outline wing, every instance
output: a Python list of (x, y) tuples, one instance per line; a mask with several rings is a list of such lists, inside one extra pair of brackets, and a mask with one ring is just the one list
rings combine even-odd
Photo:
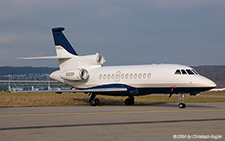
[(79, 89), (65, 90), (36, 90), (30, 91), (32, 90), (28, 91), (10, 91), (13, 92), (29, 92), (27, 93), (34, 92), (47, 92), (62, 93), (72, 93), (70, 92), (75, 93), (96, 93), (100, 94), (111, 93), (117, 93), (126, 92), (127, 90), (127, 88), (95, 88), (91, 89), (82, 89), (84, 90)]

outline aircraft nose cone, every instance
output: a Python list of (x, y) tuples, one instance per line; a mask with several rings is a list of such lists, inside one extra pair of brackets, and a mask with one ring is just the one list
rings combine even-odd
[(211, 87), (215, 88), (217, 86), (216, 83), (215, 84), (212, 80)]
[(205, 82), (206, 80), (206, 84), (208, 87), (215, 88), (217, 86), (216, 83), (211, 80), (207, 78), (206, 78)]

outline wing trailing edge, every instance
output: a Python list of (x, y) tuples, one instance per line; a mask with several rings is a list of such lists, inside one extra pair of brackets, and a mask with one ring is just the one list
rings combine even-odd
[(113, 92), (126, 92), (127, 90), (127, 88), (98, 88), (94, 89), (82, 89), (84, 90), (79, 89), (65, 90), (35, 90), (31, 91), (33, 90), (29, 91), (10, 91), (13, 92), (29, 92), (27, 93), (34, 92), (46, 92), (61, 93), (79, 93), (77, 92), (84, 93), (98, 93)]

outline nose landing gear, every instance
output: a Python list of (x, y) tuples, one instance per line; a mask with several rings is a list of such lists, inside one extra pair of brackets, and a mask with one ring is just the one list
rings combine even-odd
[(178, 107), (181, 108), (185, 108), (186, 106), (185, 102), (184, 104), (184, 99), (185, 95), (183, 93), (181, 94), (180, 95), (178, 99), (178, 100), (182, 102), (178, 104)]
[(186, 106), (186, 104), (184, 103), (179, 103), (178, 106), (180, 108), (185, 108)]
[(100, 105), (100, 100), (97, 98), (96, 98), (93, 100), (92, 101), (90, 104), (91, 106), (95, 106)]

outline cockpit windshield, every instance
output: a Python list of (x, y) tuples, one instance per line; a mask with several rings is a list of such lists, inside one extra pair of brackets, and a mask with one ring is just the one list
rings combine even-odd
[(187, 74), (187, 72), (183, 69), (181, 69), (182, 74)]
[(189, 75), (194, 75), (194, 72), (191, 71), (193, 70), (187, 69), (186, 70)]
[(196, 72), (193, 68), (192, 71), (197, 75), (198, 75), (197, 70)]
[(183, 74), (184, 75), (188, 75), (186, 74), (191, 75), (198, 75), (198, 73), (193, 69), (177, 69), (174, 74), (179, 75)]
[(175, 74), (181, 74), (180, 70), (178, 70), (180, 69), (176, 70)]

